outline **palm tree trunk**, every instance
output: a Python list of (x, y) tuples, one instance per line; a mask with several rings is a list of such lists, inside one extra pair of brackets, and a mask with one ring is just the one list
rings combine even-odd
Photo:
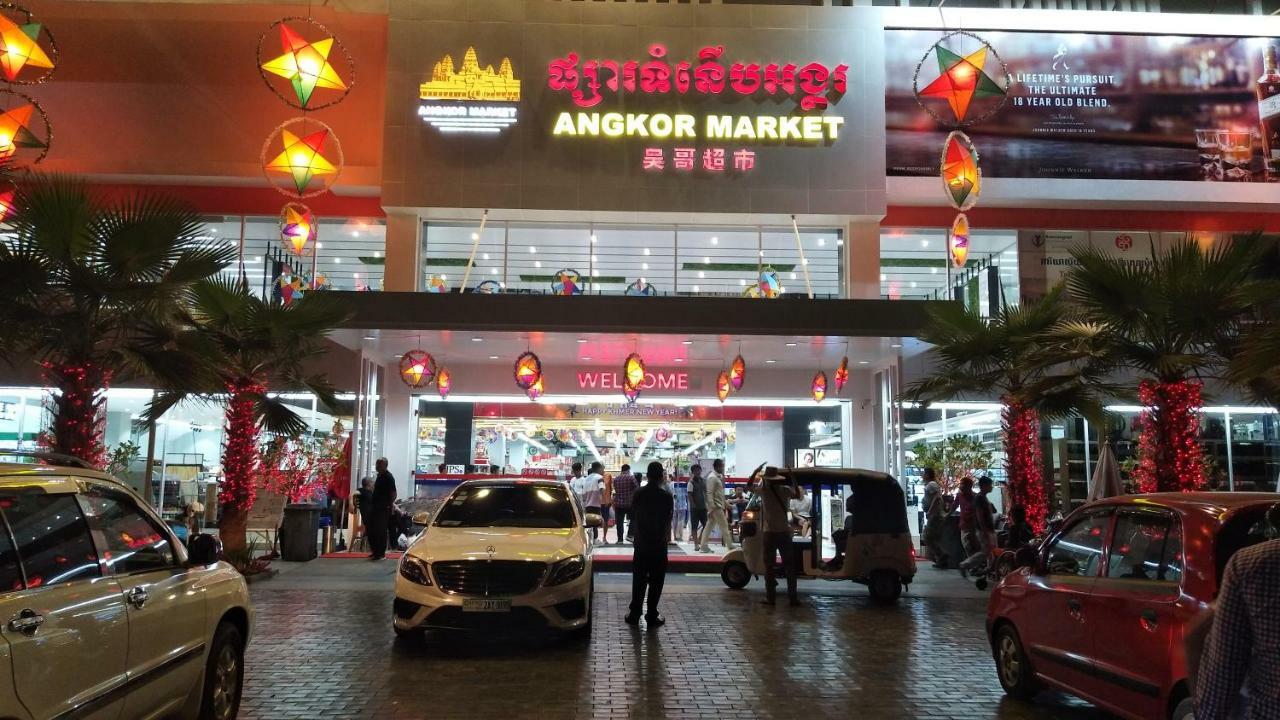
[(256, 399), (266, 388), (253, 378), (240, 378), (226, 384), (229, 396), (225, 418), (225, 437), (222, 464), (224, 474), (219, 496), (222, 512), (219, 532), (225, 553), (232, 556), (246, 551), (246, 526), (248, 513), (254, 502), (260, 463), (258, 441), (259, 432), (255, 409)]
[(60, 391), (50, 400), (52, 421), (45, 438), (49, 450), (79, 458), (100, 469), (105, 467), (107, 456), (103, 438), (105, 428), (104, 397), (111, 380), (111, 372), (90, 361), (73, 361), (57, 364), (47, 361), (42, 363), (47, 381)]
[(1045, 490), (1042, 453), (1040, 442), (1040, 422), (1038, 412), (1006, 396), (1003, 400), (1002, 417), (1002, 428), (1005, 451), (1005, 464), (1010, 494), (1011, 506), (1021, 505), (1026, 509), (1028, 522), (1037, 533), (1043, 529), (1049, 510), (1047, 494)]
[(1144, 380), (1139, 384), (1139, 399), (1144, 408), (1140, 417), (1139, 463), (1134, 473), (1142, 492), (1190, 492), (1198, 489), (1204, 485), (1203, 451), (1199, 443), (1199, 413), (1202, 403), (1202, 383), (1190, 380), (1167, 382)]

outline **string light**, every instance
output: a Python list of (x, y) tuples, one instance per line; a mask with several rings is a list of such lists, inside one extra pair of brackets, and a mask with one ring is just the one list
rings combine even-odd
[(95, 468), (106, 467), (107, 454), (104, 442), (105, 420), (104, 405), (105, 393), (112, 379), (112, 373), (90, 362), (60, 365), (45, 360), (42, 364), (46, 382), (60, 390), (50, 400), (52, 422), (49, 431), (42, 435), (42, 443), (52, 451), (64, 453), (82, 459)]
[(256, 495), (256, 481), (260, 464), (258, 445), (259, 430), (255, 410), (256, 400), (266, 392), (266, 386), (253, 378), (241, 378), (227, 383), (226, 389), (229, 395), (224, 425), (223, 478), (219, 491), (219, 501), (224, 507), (241, 512), (247, 512), (253, 505)]
[(1140, 429), (1138, 454), (1139, 462), (1133, 473), (1141, 492), (1192, 492), (1204, 486), (1203, 450), (1197, 440), (1200, 427), (1199, 411), (1202, 404), (1202, 383), (1190, 380), (1162, 383), (1144, 379), (1139, 385), (1139, 400), (1144, 408), (1139, 417)]
[(1010, 398), (1005, 396), (1001, 413), (1002, 427), (1006, 452), (1005, 466), (1012, 505), (1021, 505), (1026, 509), (1028, 522), (1037, 534), (1043, 530), (1048, 512), (1048, 505), (1043, 473), (1043, 461), (1039, 435), (1040, 423), (1038, 412)]

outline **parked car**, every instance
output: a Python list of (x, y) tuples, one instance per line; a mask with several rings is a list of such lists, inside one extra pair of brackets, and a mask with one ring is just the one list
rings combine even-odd
[(1124, 718), (1192, 718), (1184, 643), (1187, 626), (1215, 598), (1227, 560), (1240, 549), (1265, 540), (1272, 531), (1264, 516), (1280, 495), (1268, 493), (1163, 493), (1111, 498), (1082, 506), (1067, 518), (1062, 528), (994, 589), (988, 605), (987, 627), (1000, 682), (1008, 695), (1028, 700), (1045, 685), (1079, 696)]
[(74, 465), (75, 459), (61, 458), (67, 465), (0, 464), (0, 666), (0, 717), (41, 719), (56, 717), (119, 718), (176, 717), (227, 720), (237, 715), (243, 680), (243, 653), (249, 637), (253, 616), (244, 579), (230, 565), (218, 561), (219, 543), (209, 535), (197, 535), (186, 548), (148, 504), (124, 484), (98, 472)]
[(475, 630), (522, 628), (551, 628), (586, 637), (591, 631), (592, 589), (592, 546), (585, 529), (601, 524), (599, 515), (587, 515), (567, 485), (559, 481), (496, 479), (464, 481), (449, 495), (400, 560), (395, 585), (392, 622), (397, 635), (417, 634), (426, 629)]

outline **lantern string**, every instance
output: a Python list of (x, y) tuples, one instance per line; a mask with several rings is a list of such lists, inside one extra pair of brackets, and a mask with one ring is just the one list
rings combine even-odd
[(465, 293), (480, 241), (487, 222), (488, 209), (484, 209), (478, 230), (475, 234), (470, 254), (467, 265), (459, 292)]
[(810, 300), (814, 299), (814, 295), (812, 287), (810, 275), (801, 240), (795, 214), (791, 215), (791, 217), (794, 235), (807, 289), (807, 295)]
[(238, 249), (238, 262), (239, 278), (241, 285), (247, 284), (247, 279), (244, 258), (246, 227), (246, 216), (241, 215), (240, 220), (240, 229)]

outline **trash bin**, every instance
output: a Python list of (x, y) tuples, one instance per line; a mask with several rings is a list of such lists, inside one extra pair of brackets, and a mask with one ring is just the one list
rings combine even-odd
[(290, 504), (285, 506), (280, 534), (281, 552), (281, 559), (285, 561), (308, 561), (317, 558), (317, 545), (320, 515), (323, 509), (321, 506), (312, 504)]

